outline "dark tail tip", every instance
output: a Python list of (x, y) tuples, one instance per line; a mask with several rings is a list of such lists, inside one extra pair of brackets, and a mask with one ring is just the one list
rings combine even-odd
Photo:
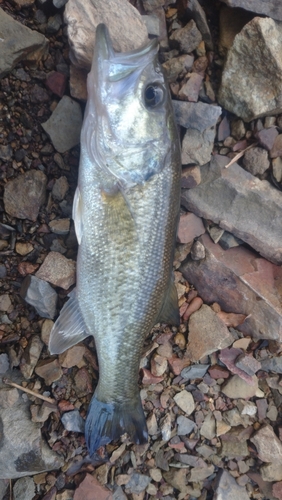
[(122, 434), (127, 433), (136, 444), (143, 444), (147, 442), (148, 438), (148, 434), (146, 422), (140, 398), (133, 403), (104, 403), (99, 401), (94, 394), (89, 406), (85, 427), (85, 436), (90, 456), (91, 457), (99, 447), (103, 446), (119, 438)]

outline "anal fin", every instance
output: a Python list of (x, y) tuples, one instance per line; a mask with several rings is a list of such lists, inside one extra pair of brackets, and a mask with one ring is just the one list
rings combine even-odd
[(85, 323), (81, 314), (76, 296), (75, 288), (69, 295), (69, 299), (64, 305), (57, 320), (56, 321), (51, 331), (49, 343), (49, 350), (51, 354), (59, 354), (85, 339), (89, 334), (87, 331)]
[(165, 323), (172, 325), (179, 326), (180, 324), (180, 319), (178, 303), (178, 297), (176, 288), (173, 277), (172, 275), (168, 290), (165, 296), (162, 307), (156, 322)]

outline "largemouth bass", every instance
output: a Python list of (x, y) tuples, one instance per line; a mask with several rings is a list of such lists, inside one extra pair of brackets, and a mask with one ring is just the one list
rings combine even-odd
[(145, 443), (148, 437), (146, 423), (137, 383), (141, 353), (145, 337), (157, 322), (179, 324), (177, 295), (172, 275), (172, 265), (179, 210), (180, 190), (180, 146), (171, 103), (169, 90), (157, 58), (158, 44), (154, 41), (136, 51), (118, 54), (113, 49), (106, 25), (98, 25), (96, 33), (96, 42), (91, 70), (88, 76), (88, 99), (81, 134), (81, 151), (78, 183), (73, 206), (73, 215), (79, 247), (77, 262), (77, 283), (54, 326), (50, 338), (49, 349), (52, 354), (58, 354), (90, 335), (94, 336), (99, 365), (99, 381), (89, 407), (86, 422), (86, 440), (90, 456), (100, 447), (119, 437), (126, 432), (135, 443)]

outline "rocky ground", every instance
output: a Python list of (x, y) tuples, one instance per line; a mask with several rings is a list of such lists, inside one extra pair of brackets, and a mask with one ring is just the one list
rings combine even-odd
[[(0, 389), (0, 499), (29, 500), (125, 500), (185, 500), (282, 499), (282, 358), (281, 354), (282, 326), (282, 246), (282, 99), (282, 5), (279, 0), (253, 0), (251, 12), (242, 0), (180, 0), (172, 4), (163, 0), (112, 1), (91, 3), (79, 0), (0, 0), (0, 183), (1, 189), (0, 260)], [(50, 356), (47, 346), (53, 322), (75, 282), (76, 241), (71, 215), (79, 158), (79, 136), (86, 97), (85, 81), (92, 55), (95, 26), (102, 21), (108, 24), (116, 50), (130, 50), (143, 44), (148, 35), (160, 37), (160, 58), (167, 72), (181, 138), (183, 168), (181, 210), (174, 267), (182, 322), (179, 329), (157, 324), (146, 341), (140, 368), (140, 388), (150, 436), (148, 445), (133, 445), (125, 438), (102, 449), (96, 464), (89, 463), (83, 432), (86, 411), (98, 377), (97, 359), (92, 338), (58, 356)]]

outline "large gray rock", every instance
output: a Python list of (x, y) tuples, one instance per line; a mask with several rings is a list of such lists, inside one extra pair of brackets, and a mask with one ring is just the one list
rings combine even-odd
[(51, 116), (46, 122), (42, 123), (42, 126), (45, 131), (50, 137), (55, 148), (58, 152), (63, 153), (75, 146), (80, 142), (80, 134), (82, 123), (82, 112), (79, 104), (68, 96), (64, 96), (60, 101)]
[(91, 66), (95, 41), (95, 36), (96, 28), (99, 23), (103, 23), (107, 25), (114, 48), (118, 52), (123, 52), (137, 49), (148, 41), (148, 33), (144, 22), (138, 11), (126, 0), (109, 0), (106, 2), (103, 0), (69, 0), (65, 8), (65, 21), (67, 25), (69, 42), (71, 50), (71, 59), (74, 64), (87, 69)]
[(239, 500), (237, 499), (244, 500), (249, 500), (249, 495), (246, 490), (245, 487), (239, 486), (235, 479), (231, 475), (227, 470), (221, 470), (218, 474), (217, 483), (213, 500)]
[(47, 178), (43, 172), (35, 170), (30, 170), (5, 184), (4, 195), (4, 203), (6, 212), (13, 217), (24, 219), (26, 218), (32, 221), (36, 221), (41, 206), (44, 202), (46, 197), (46, 192)]
[(39, 315), (44, 318), (53, 319), (56, 313), (57, 295), (56, 291), (44, 280), (32, 275), (27, 275), (24, 280), (21, 287), (20, 292), (21, 297), (29, 304), (33, 306), (36, 310)]
[(247, 2), (244, 0), (221, 0), (226, 4), (231, 7), (237, 7), (256, 13), (265, 15), (282, 22), (282, 5), (281, 0), (250, 0)]
[(224, 311), (248, 315), (243, 324), (239, 325), (237, 329), (253, 337), (263, 339), (272, 339), (282, 342), (282, 268), (260, 258), (253, 252), (241, 246), (223, 250), (219, 244), (214, 244), (207, 234), (200, 237), (200, 241), (204, 244), (206, 253), (205, 259), (198, 261), (188, 260), (181, 269), (185, 278), (196, 287), (199, 294), (205, 302), (210, 304), (217, 302)]
[(204, 132), (207, 128), (214, 127), (217, 123), (218, 119), (223, 111), (220, 106), (206, 104), (201, 102), (200, 101), (196, 103), (182, 101), (172, 100), (176, 121), (177, 123), (183, 127), (188, 129), (191, 128), (196, 129), (200, 132)]
[(228, 53), (218, 97), (220, 104), (226, 109), (248, 121), (258, 117), (282, 113), (282, 96), (281, 92), (282, 78), (282, 24), (268, 18), (262, 18), (256, 17), (246, 25), (235, 38), (232, 46)]
[[(31, 402), (16, 389), (6, 387), (0, 378), (0, 426), (1, 430), (0, 445), (0, 479), (12, 479), (37, 474), (44, 471), (58, 469), (63, 465), (63, 461), (56, 453), (52, 452), (41, 436), (41, 424), (32, 422), (29, 408)], [(6, 373), (9, 378), (20, 384), (21, 378), (13, 372)]]
[(227, 168), (225, 166), (229, 160), (221, 156), (215, 156), (210, 165), (202, 167), (201, 172), (202, 180), (201, 184), (192, 189), (184, 191), (182, 197), (182, 204), (188, 210), (203, 218), (211, 220), (225, 230), (230, 232), (247, 243), (263, 256), (276, 264), (282, 264), (282, 200), (280, 192), (267, 181), (262, 181), (248, 173), (236, 163)]
[(0, 36), (1, 40), (0, 63), (0, 78), (1, 78), (11, 71), (19, 61), (39, 61), (48, 49), (48, 42), (44, 35), (30, 29), (18, 22), (8, 15), (0, 8)]

